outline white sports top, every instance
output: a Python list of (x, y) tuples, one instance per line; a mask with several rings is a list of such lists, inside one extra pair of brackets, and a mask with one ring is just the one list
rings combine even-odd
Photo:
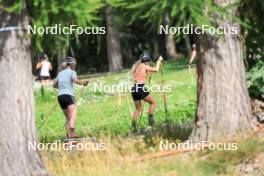
[(40, 76), (50, 76), (49, 69), (50, 71), (50, 62), (46, 61), (43, 61), (41, 67)]

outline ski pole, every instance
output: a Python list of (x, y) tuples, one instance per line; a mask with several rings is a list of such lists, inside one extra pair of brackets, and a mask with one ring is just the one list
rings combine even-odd
[(40, 130), (46, 123), (53, 112), (56, 108), (58, 104), (58, 102), (56, 102), (53, 106), (44, 120), (39, 127)]
[[(143, 101), (141, 115), (140, 113), (139, 124), (140, 127), (140, 122), (142, 118), (143, 113), (145, 104), (147, 102)], [(148, 86), (150, 86), (151, 80), (152, 77), (150, 75), (148, 82)]]
[[(166, 120), (167, 126), (166, 124), (169, 136), (171, 134), (170, 125), (170, 120), (171, 122), (170, 116), (168, 110), (167, 103), (168, 105), (167, 100), (167, 98), (165, 93), (163, 90), (163, 97), (164, 105)], [(164, 74), (163, 70), (163, 66), (161, 64), (161, 82), (163, 87), (164, 85), (164, 77), (163, 79)]]
[(129, 96), (127, 95), (126, 94), (126, 98), (128, 106), (128, 107), (130, 114), (131, 118), (133, 114), (133, 113), (129, 100)]
[[(58, 102), (56, 102), (49, 112), (45, 119), (44, 120), (39, 127), (40, 130), (46, 123), (51, 116), (54, 111), (56, 108), (58, 104)], [(84, 90), (85, 85), (84, 87), (83, 85), (83, 87), (78, 97), (79, 97), (78, 100), (80, 98)]]
[[(163, 92), (163, 97), (164, 105), (166, 120), (168, 122), (170, 120), (168, 115), (167, 100), (165, 92)], [(161, 74), (161, 81), (163, 87), (164, 85), (164, 81), (163, 74), (164, 76), (163, 67), (161, 63), (161, 70), (160, 68)]]

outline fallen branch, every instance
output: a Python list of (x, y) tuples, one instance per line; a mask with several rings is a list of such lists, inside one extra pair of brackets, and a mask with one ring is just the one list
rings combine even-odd
[(159, 158), (172, 156), (178, 154), (184, 153), (192, 151), (194, 151), (193, 149), (187, 150), (182, 149), (180, 150), (179, 148), (178, 150), (162, 151), (154, 153), (149, 153), (141, 156), (133, 162), (138, 162), (148, 160), (155, 159)]
[[(141, 156), (135, 160), (133, 161), (135, 162), (139, 162), (147, 160), (156, 159), (160, 158), (167, 157), (175, 155), (189, 152), (194, 151), (198, 151), (200, 150), (196, 150), (192, 148), (193, 149), (179, 149), (175, 150), (163, 151), (152, 153), (145, 154)], [(261, 126), (246, 139), (247, 140), (251, 139), (252, 138), (258, 134), (259, 133), (264, 132), (264, 125)], [(207, 149), (209, 147), (207, 146), (203, 146), (203, 149)], [(228, 141), (231, 142), (235, 142), (233, 141)]]

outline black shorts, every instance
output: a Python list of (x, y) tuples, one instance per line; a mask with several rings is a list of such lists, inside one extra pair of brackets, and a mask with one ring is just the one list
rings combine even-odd
[(132, 88), (132, 96), (134, 101), (138, 101), (143, 99), (149, 95), (149, 91), (144, 87), (144, 84), (135, 84)]
[(69, 95), (65, 94), (58, 96), (58, 101), (60, 105), (61, 109), (67, 109), (68, 106), (74, 104), (75, 104), (75, 100), (74, 96)]
[(40, 80), (49, 80), (50, 78), (50, 76), (40, 76)]

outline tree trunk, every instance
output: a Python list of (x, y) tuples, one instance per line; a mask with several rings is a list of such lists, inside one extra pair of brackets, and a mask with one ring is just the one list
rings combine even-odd
[(190, 43), (189, 36), (187, 35), (185, 36), (184, 37), (184, 41), (186, 48), (186, 49), (188, 56), (191, 56), (192, 52), (191, 46)]
[(124, 66), (130, 68), (133, 64), (135, 61), (135, 57), (133, 55), (132, 48), (128, 45), (130, 44), (126, 44), (129, 46), (123, 46), (122, 49), (122, 54), (125, 62), (123, 64)]
[(64, 51), (63, 47), (62, 47), (58, 49), (57, 52), (57, 64), (58, 66), (57, 73), (61, 71), (63, 69), (62, 64), (64, 62), (65, 52), (64, 53), (65, 49)]
[(152, 42), (153, 54), (154, 58), (158, 58), (160, 54), (159, 53), (159, 48), (158, 39), (156, 34), (153, 34), (153, 36), (151, 42)]
[[(165, 33), (165, 40), (166, 54), (168, 59), (173, 59), (177, 57), (176, 49), (174, 41), (174, 36), (172, 34), (168, 34), (166, 35)], [(168, 26), (169, 29), (171, 26), (169, 13), (167, 12), (166, 11), (164, 18), (164, 26)]]
[(107, 50), (109, 66), (109, 70), (112, 71), (118, 71), (122, 69), (123, 67), (121, 50), (120, 45), (120, 37), (119, 32), (115, 19), (113, 15), (113, 10), (110, 6), (106, 8), (106, 16), (107, 34)]
[[(6, 176), (17, 175), (21, 176), (38, 175), (48, 175), (42, 163), (41, 157), (38, 151), (34, 150), (28, 150), (28, 142), (37, 142), (37, 133), (35, 125), (35, 120), (33, 86), (33, 82), (30, 53), (29, 50), (30, 42), (29, 37), (25, 35), (25, 31), (21, 30), (14, 30), (10, 31), (0, 32), (0, 68), (1, 72), (0, 77), (0, 105), (1, 109), (0, 118), (0, 157), (1, 155), (0, 165), (1, 175)], [(28, 23), (27, 13), (23, 12), (20, 15), (8, 14), (0, 9), (0, 27), (6, 27), (11, 26), (26, 27)]]
[[(211, 141), (218, 140), (227, 140), (239, 136), (245, 136), (254, 126), (252, 116), (249, 96), (246, 82), (245, 71), (243, 60), (242, 39), (240, 33), (240, 26), (236, 23), (227, 20), (223, 22), (218, 22), (218, 25), (224, 27), (238, 27), (238, 34), (221, 36), (206, 34), (197, 36), (198, 48), (198, 61), (197, 65), (198, 75), (198, 88), (196, 120), (196, 125), (189, 139), (196, 141), (203, 141), (207, 140)], [(221, 5), (227, 0), (219, 0), (215, 2)], [(235, 15), (237, 9), (233, 9), (232, 13)], [(234, 0), (228, 0), (228, 4), (234, 2)], [(213, 21), (217, 22), (218, 21), (215, 17)]]
[[(187, 35), (182, 36), (184, 37), (184, 41), (188, 56), (190, 57), (192, 53), (192, 48), (190, 44), (190, 37), (191, 36)], [(187, 20), (185, 16), (184, 22), (184, 26), (188, 25), (187, 24)]]

